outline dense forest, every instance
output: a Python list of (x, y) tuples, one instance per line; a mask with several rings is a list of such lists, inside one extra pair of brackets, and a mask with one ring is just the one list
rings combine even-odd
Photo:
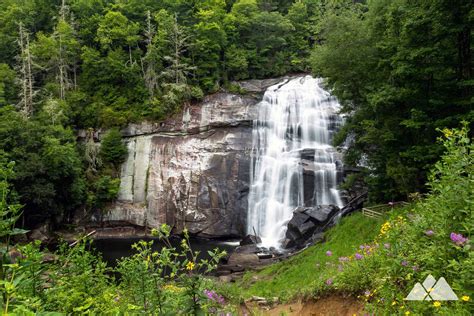
[[(379, 236), (372, 236), (370, 252), (385, 242), (395, 246), (400, 239), (403, 243), (389, 256), (379, 252), (370, 261), (348, 263), (350, 268), (334, 281), (346, 292), (363, 293), (363, 286), (380, 289), (388, 298), (396, 289), (405, 288), (420, 265), (426, 264), (426, 271), (440, 272), (449, 265), (457, 291), (472, 291), (472, 251), (467, 237), (472, 236), (472, 137), (474, 113), (473, 42), (474, 7), (470, 0), (38, 0), (0, 0), (0, 276), (1, 310), (7, 315), (12, 303), (18, 315), (33, 315), (37, 312), (60, 311), (65, 314), (151, 313), (155, 310), (191, 314), (205, 311), (235, 311), (235, 306), (225, 305), (211, 283), (194, 273), (199, 268), (210, 272), (225, 254), (215, 251), (210, 262), (199, 262), (187, 244), (189, 236), (185, 233), (183, 254), (173, 249), (155, 255), (146, 242), (135, 245), (137, 254), (120, 262), (115, 271), (124, 277), (117, 283), (103, 261), (87, 251), (85, 242), (76, 248), (62, 247), (51, 266), (45, 265), (39, 243), (22, 246), (19, 253), (10, 253), (11, 239), (26, 232), (17, 227), (30, 229), (45, 221), (54, 229), (70, 223), (76, 211), (93, 212), (104, 210), (118, 195), (120, 184), (120, 167), (128, 155), (120, 131), (130, 123), (148, 121), (158, 122), (180, 112), (184, 105), (198, 102), (207, 95), (222, 91), (246, 94), (236, 83), (240, 80), (274, 78), (291, 74), (310, 74), (324, 79), (324, 84), (340, 101), (346, 122), (334, 141), (345, 150), (345, 164), (359, 171), (345, 179), (345, 189), (361, 182), (368, 188), (370, 203), (404, 200), (419, 201), (399, 219), (393, 217)], [(414, 264), (413, 271), (405, 273), (397, 261), (416, 260), (418, 253), (425, 261)], [(454, 309), (446, 309), (446, 315), (468, 315), (469, 307), (457, 305)], [(318, 294), (333, 290), (330, 284), (321, 282), (309, 289)], [(169, 227), (164, 226), (153, 232), (166, 240), (170, 235)], [(388, 314), (406, 313), (392, 310), (389, 300), (380, 303)], [(205, 287), (208, 305), (201, 306), (197, 297)], [(170, 269), (178, 278), (170, 277), (161, 269)], [(431, 309), (420, 306), (419, 313), (432, 313)], [(378, 282), (386, 277), (383, 273), (393, 276), (388, 282)], [(50, 272), (48, 281), (41, 279), (46, 270)], [(100, 145), (96, 138), (97, 131), (101, 131)], [(360, 279), (365, 270), (373, 273)]]

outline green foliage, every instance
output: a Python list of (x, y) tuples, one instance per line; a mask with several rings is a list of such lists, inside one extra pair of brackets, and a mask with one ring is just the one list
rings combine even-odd
[(226, 254), (217, 250), (210, 252), (210, 260), (197, 260), (199, 253), (193, 251), (190, 247), (188, 234), (185, 232), (179, 249), (171, 245), (169, 238), (171, 229), (164, 224), (159, 230), (155, 230), (151, 233), (159, 238), (166, 246), (158, 252), (152, 250), (153, 241), (148, 242), (142, 241), (132, 246), (137, 252), (135, 255), (121, 260), (118, 264), (117, 270), (122, 276), (121, 287), (124, 292), (131, 293), (121, 298), (124, 303), (135, 306), (134, 308), (147, 314), (155, 312), (162, 314), (186, 314), (197, 315), (202, 313), (206, 301), (202, 293), (207, 282), (203, 279), (202, 275), (216, 269), (218, 261)]
[[(111, 269), (97, 256), (89, 250), (90, 242), (82, 239), (73, 247), (63, 242), (55, 254), (45, 254), (40, 249), (40, 242), (19, 246), (13, 251), (3, 252), (0, 268), (0, 291), (1, 297), (0, 306), (2, 314), (27, 315), (86, 314), (133, 314), (188, 315), (217, 315), (234, 309), (226, 305), (224, 298), (211, 289), (214, 283), (204, 278), (205, 274), (213, 271), (220, 260), (226, 254), (217, 250), (209, 252), (210, 260), (197, 260), (198, 252), (194, 252), (189, 245), (189, 235), (185, 232), (180, 248), (172, 247), (169, 239), (171, 227), (164, 225), (158, 230), (154, 230), (153, 234), (159, 237), (164, 247), (158, 251), (152, 250), (153, 241), (141, 241), (133, 245), (136, 254), (128, 258), (124, 258), (119, 261), (116, 269)], [(111, 272), (120, 274), (120, 278), (116, 280), (111, 276)]]
[[(29, 36), (33, 58), (35, 88), (40, 90), (34, 97), (40, 104), (51, 98), (65, 99), (72, 110), (71, 120), (75, 126), (87, 128), (116, 127), (145, 118), (160, 120), (180, 109), (182, 104), (199, 97), (204, 93), (215, 92), (230, 81), (251, 78), (260, 78), (307, 70), (309, 53), (318, 35), (318, 29), (311, 25), (319, 22), (326, 11), (356, 6), (350, 1), (324, 1), (318, 5), (311, 1), (273, 1), (241, 0), (171, 1), (69, 0), (59, 5), (43, 0), (30, 1), (26, 4), (19, 0), (6, 0), (0, 6), (0, 62), (12, 68), (19, 62), (13, 57), (19, 54), (16, 40), (18, 36), (17, 22), (21, 22)], [(16, 91), (18, 87), (11, 79), (12, 73), (6, 68), (0, 67), (0, 104), (11, 104), (17, 101)]]
[(120, 187), (120, 179), (105, 175), (93, 180), (92, 185), (91, 191), (89, 192), (88, 203), (89, 207), (93, 209), (97, 208), (104, 211), (104, 207), (110, 202), (114, 201), (117, 197)]
[(76, 148), (75, 138), (71, 130), (60, 125), (51, 125), (39, 119), (27, 120), (11, 106), (0, 108), (0, 145), (7, 161), (15, 161), (15, 175), (10, 181), (13, 191), (18, 195), (20, 203), (24, 204), (25, 224), (32, 225), (47, 219), (55, 220), (59, 216), (70, 216), (75, 209), (84, 202), (85, 190), (84, 172), (81, 159)]
[(16, 94), (14, 82), (15, 82), (15, 72), (6, 64), (0, 64), (0, 107), (11, 104), (15, 98), (15, 94)]
[(347, 162), (354, 165), (361, 164), (367, 167), (365, 177), (372, 200), (393, 200), (407, 197), (409, 193), (423, 191), (429, 169), (440, 156), (442, 149), (436, 141), (436, 128), (457, 127), (462, 120), (472, 121), (472, 61), (469, 53), (472, 49), (472, 7), (461, 1), (431, 1), (423, 3), (403, 0), (391, 1), (370, 1), (367, 6), (356, 10), (344, 10), (327, 16), (322, 24), (322, 44), (315, 47), (311, 59), (314, 73), (327, 78), (327, 84), (343, 103), (345, 112), (350, 113), (346, 125), (338, 139), (342, 140), (349, 135), (354, 139), (349, 149)]
[(100, 156), (103, 162), (108, 163), (114, 166), (119, 166), (125, 160), (127, 153), (127, 149), (126, 145), (122, 142), (122, 135), (118, 129), (110, 129), (104, 136), (101, 142), (100, 152)]

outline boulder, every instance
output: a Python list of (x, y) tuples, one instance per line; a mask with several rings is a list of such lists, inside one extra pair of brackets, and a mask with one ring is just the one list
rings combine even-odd
[(262, 242), (261, 238), (258, 236), (252, 235), (248, 234), (250, 235), (246, 235), (240, 242), (241, 247), (242, 246), (247, 245), (251, 245), (258, 244)]
[(305, 214), (318, 222), (326, 222), (330, 216), (331, 216), (340, 210), (339, 209), (338, 207), (334, 205), (330, 205), (326, 206), (318, 206), (304, 209), (304, 214)]
[(234, 252), (239, 253), (259, 253), (261, 249), (254, 244), (250, 244), (252, 245), (246, 245), (237, 247), (234, 251)]
[(50, 224), (46, 223), (32, 230), (28, 233), (28, 239), (34, 241), (34, 240), (38, 240), (44, 243), (50, 240), (50, 234), (49, 225)]
[(309, 242), (317, 242), (323, 238), (321, 234), (324, 229), (330, 224), (334, 216), (338, 214), (340, 210), (336, 205), (321, 205), (313, 207), (298, 207), (294, 210), (292, 219), (288, 222), (286, 235), (281, 247), (286, 249), (293, 248), (302, 248)]
[(232, 253), (228, 260), (228, 265), (232, 265), (249, 266), (255, 265), (259, 263), (259, 258), (257, 254), (239, 253), (235, 252), (233, 253)]

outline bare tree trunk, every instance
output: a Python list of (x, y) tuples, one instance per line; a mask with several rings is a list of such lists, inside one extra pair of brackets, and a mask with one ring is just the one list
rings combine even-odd
[(145, 39), (147, 51), (145, 56), (142, 60), (142, 69), (144, 81), (149, 94), (150, 101), (154, 98), (158, 83), (158, 78), (156, 69), (156, 65), (155, 56), (153, 56), (153, 39), (155, 34), (155, 30), (152, 24), (151, 15), (150, 11), (147, 11), (147, 20), (146, 18), (147, 28), (145, 34)]
[(20, 64), (19, 68), (21, 85), (22, 88), (21, 93), (21, 99), (19, 104), (20, 110), (26, 118), (30, 117), (33, 111), (33, 107), (34, 89), (33, 90), (34, 83), (32, 65), (32, 58), (30, 50), (29, 34), (25, 30), (22, 23), (19, 23), (19, 34), (18, 43), (20, 47)]

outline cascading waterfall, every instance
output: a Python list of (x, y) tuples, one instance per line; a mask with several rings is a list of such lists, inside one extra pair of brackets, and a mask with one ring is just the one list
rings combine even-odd
[(336, 150), (331, 146), (332, 134), (342, 125), (342, 117), (337, 114), (340, 106), (336, 99), (321, 87), (321, 80), (306, 76), (283, 82), (268, 88), (259, 107), (258, 120), (254, 121), (253, 134), (253, 155), (249, 201), (248, 224), (248, 233), (260, 236), (264, 247), (278, 247), (285, 235), (287, 222), (291, 219), (293, 210), (298, 206), (335, 205), (341, 207), (342, 203), (337, 186), (338, 182), (337, 171), (340, 164)]

